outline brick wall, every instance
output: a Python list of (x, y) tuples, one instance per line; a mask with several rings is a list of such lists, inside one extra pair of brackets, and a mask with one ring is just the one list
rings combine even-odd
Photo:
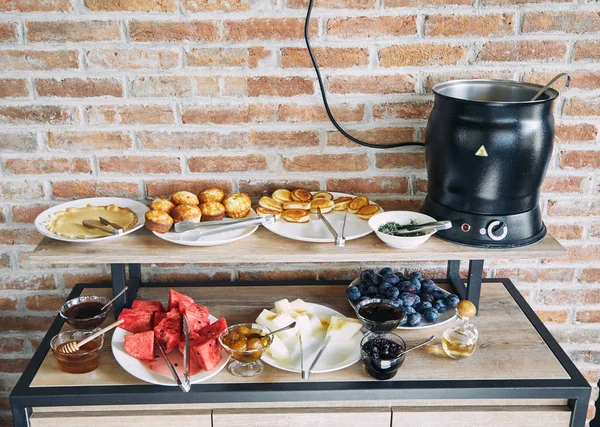
[[(108, 278), (106, 265), (32, 267), (27, 257), (40, 238), (30, 223), (39, 211), (65, 200), (95, 196), (117, 196), (145, 200), (183, 188), (197, 189), (213, 184), (258, 195), (265, 189), (296, 186), (366, 193), (389, 208), (418, 209), (426, 191), (423, 150), (414, 148), (384, 152), (362, 149), (334, 132), (325, 115), (301, 35), (307, 0), (4, 0), (0, 2), (0, 280), (0, 411), (3, 422), (9, 423), (8, 395), (59, 305), (73, 284)], [(568, 259), (505, 262), (486, 265), (487, 276), (510, 276), (592, 384), (600, 377), (600, 220), (598, 125), (600, 121), (600, 4), (592, 0), (319, 0), (310, 25), (316, 54), (322, 67), (335, 115), (360, 137), (381, 144), (421, 139), (432, 100), (430, 89), (434, 83), (456, 78), (502, 78), (543, 82), (559, 71), (571, 71), (573, 82), (556, 103), (557, 128), (555, 153), (544, 185), (543, 208), (550, 230), (569, 249)], [(144, 269), (147, 280), (250, 280), (300, 277), (315, 278), (351, 277), (362, 265), (321, 267), (308, 265), (273, 270), (269, 267), (207, 269), (190, 266)], [(420, 263), (408, 266), (441, 276), (441, 264)]]

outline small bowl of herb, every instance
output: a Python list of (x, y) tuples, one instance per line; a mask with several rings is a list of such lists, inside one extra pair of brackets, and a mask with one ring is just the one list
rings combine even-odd
[(369, 219), (368, 223), (370, 227), (382, 241), (392, 247), (402, 249), (408, 249), (416, 247), (423, 243), (436, 232), (426, 233), (420, 231), (407, 233), (402, 233), (402, 230), (408, 226), (423, 224), (436, 221), (435, 219), (427, 215), (419, 213), (407, 211), (389, 211), (387, 212), (378, 214)]

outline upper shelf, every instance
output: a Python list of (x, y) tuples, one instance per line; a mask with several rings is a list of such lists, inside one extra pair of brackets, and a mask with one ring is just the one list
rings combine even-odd
[(184, 263), (207, 264), (237, 264), (294, 263), (387, 262), (486, 259), (521, 259), (558, 258), (567, 256), (567, 250), (548, 233), (541, 241), (529, 246), (511, 249), (487, 249), (473, 248), (443, 241), (434, 237), (415, 249), (407, 250), (393, 249), (378, 239), (375, 234), (347, 242), (345, 247), (339, 248), (332, 243), (310, 243), (286, 239), (260, 227), (252, 236), (226, 245), (206, 247), (194, 247), (178, 245), (159, 239), (150, 232), (144, 229), (118, 239), (92, 243), (71, 243), (44, 238), (36, 248), (30, 257), (30, 262), (41, 265), (45, 264), (134, 263)]

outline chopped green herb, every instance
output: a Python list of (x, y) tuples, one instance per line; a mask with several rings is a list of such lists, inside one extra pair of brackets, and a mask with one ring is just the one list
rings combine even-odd
[(416, 220), (412, 219), (408, 224), (401, 225), (395, 222), (388, 222), (382, 225), (378, 229), (378, 231), (384, 234), (393, 235), (391, 236), (413, 237), (423, 236), (427, 233), (419, 232), (396, 234), (396, 230), (397, 231), (405, 229), (409, 226), (418, 225)]

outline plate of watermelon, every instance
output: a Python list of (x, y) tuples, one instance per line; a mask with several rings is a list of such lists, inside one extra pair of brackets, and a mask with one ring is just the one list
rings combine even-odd
[(124, 370), (141, 380), (154, 384), (169, 386), (177, 386), (165, 362), (159, 355), (155, 348), (156, 344), (162, 345), (179, 375), (183, 379), (183, 331), (182, 327), (183, 315), (187, 318), (190, 335), (190, 380), (192, 384), (199, 383), (216, 375), (225, 367), (229, 359), (229, 355), (221, 346), (217, 339), (222, 330), (227, 328), (226, 319), (211, 316), (206, 307), (195, 303), (193, 298), (170, 289), (167, 311), (160, 301), (135, 300), (130, 309), (123, 309), (119, 317), (125, 321), (114, 331), (111, 345), (114, 358)]

